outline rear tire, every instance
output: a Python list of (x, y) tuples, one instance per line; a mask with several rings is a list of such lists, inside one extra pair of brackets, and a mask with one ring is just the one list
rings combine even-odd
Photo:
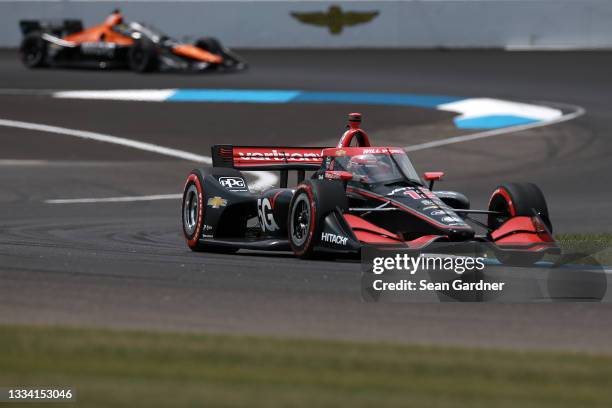
[(208, 173), (209, 169), (196, 169), (191, 171), (187, 178), (183, 194), (182, 205), (182, 228), (184, 236), (190, 249), (197, 252), (234, 253), (239, 249), (228, 247), (224, 247), (208, 244), (202, 241), (202, 230), (205, 223), (205, 206), (204, 202), (205, 196), (203, 187), (205, 178)]
[(47, 47), (47, 43), (41, 36), (41, 32), (33, 32), (26, 35), (22, 41), (20, 48), (21, 59), (24, 65), (29, 68), (37, 68), (46, 66)]
[(156, 47), (150, 40), (143, 38), (133, 44), (128, 53), (128, 61), (130, 69), (136, 72), (143, 73), (154, 71), (158, 65), (158, 59)]
[(314, 248), (318, 244), (325, 217), (337, 208), (344, 209), (348, 207), (345, 190), (341, 182), (325, 180), (306, 180), (297, 187), (290, 204), (288, 216), (287, 226), (290, 245), (295, 255), (304, 259), (314, 258), (315, 253)]

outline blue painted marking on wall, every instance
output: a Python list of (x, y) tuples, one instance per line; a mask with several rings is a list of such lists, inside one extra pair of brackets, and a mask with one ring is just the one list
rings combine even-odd
[(206, 89), (180, 89), (168, 98), (167, 101), (176, 102), (223, 102), (246, 103), (287, 103), (292, 101), (301, 92), (290, 90), (240, 90), (220, 89), (216, 90)]
[(457, 127), (463, 129), (494, 129), (512, 126), (522, 125), (540, 122), (539, 120), (530, 118), (508, 115), (493, 115), (489, 116), (485, 116), (465, 119), (455, 118), (454, 122)]

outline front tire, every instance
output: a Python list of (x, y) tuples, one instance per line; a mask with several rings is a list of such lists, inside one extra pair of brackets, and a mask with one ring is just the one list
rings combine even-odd
[(223, 48), (219, 40), (213, 37), (204, 37), (196, 40), (195, 46), (203, 50), (210, 52), (210, 53), (223, 56)]
[(20, 47), (21, 60), (26, 67), (31, 68), (37, 68), (46, 66), (47, 47), (47, 43), (41, 36), (40, 32), (33, 32), (26, 35), (23, 40)]
[(143, 73), (154, 71), (158, 65), (158, 59), (156, 47), (150, 40), (143, 38), (133, 44), (128, 53), (128, 62), (131, 69), (136, 72)]
[(223, 57), (222, 65), (226, 68), (237, 70), (242, 70), (248, 68), (248, 65), (235, 54), (226, 48), (222, 46), (219, 40), (213, 37), (204, 37), (199, 39), (195, 42), (195, 46), (213, 54)]
[[(502, 213), (502, 215), (488, 215), (488, 227), (492, 230), (499, 228), (508, 218), (518, 216), (525, 216), (530, 217), (534, 216), (534, 211), (538, 214), (548, 229), (552, 234), (552, 225), (550, 220), (546, 201), (540, 189), (534, 183), (506, 183), (497, 187), (490, 198), (488, 207), (489, 211), (496, 211)], [(506, 265), (515, 266), (530, 266), (541, 260), (544, 256), (544, 252), (531, 252), (497, 251), (496, 256), (500, 262)]]
[(517, 216), (525, 216), (532, 217), (535, 211), (540, 217), (550, 232), (553, 230), (549, 215), (547, 204), (542, 192), (534, 183), (505, 183), (497, 187), (490, 198), (488, 207), (489, 211), (494, 211), (501, 212), (502, 216), (492, 215), (488, 216), (488, 225), (491, 230), (499, 228), (507, 218)]

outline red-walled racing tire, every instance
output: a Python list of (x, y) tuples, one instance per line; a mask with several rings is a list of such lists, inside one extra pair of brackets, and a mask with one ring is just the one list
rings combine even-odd
[(490, 198), (488, 209), (490, 211), (495, 211), (503, 213), (503, 216), (488, 215), (488, 226), (493, 230), (499, 228), (508, 217), (513, 216), (526, 216), (530, 217), (534, 215), (534, 209), (538, 214), (550, 232), (552, 232), (552, 225), (550, 221), (547, 204), (543, 194), (539, 188), (533, 183), (505, 183), (496, 188)]
[[(521, 216), (533, 217), (535, 211), (540, 217), (550, 232), (552, 233), (552, 225), (550, 221), (547, 205), (542, 192), (534, 183), (505, 183), (497, 187), (491, 196), (488, 207), (489, 211), (494, 211), (501, 212), (503, 216), (491, 215), (488, 216), (488, 226), (493, 230), (499, 228), (508, 217)], [(497, 251), (496, 256), (500, 262), (507, 265), (516, 266), (530, 266), (541, 260), (544, 256), (544, 252), (513, 252)]]
[(343, 209), (348, 207), (345, 190), (341, 182), (326, 180), (306, 180), (297, 187), (290, 204), (288, 216), (287, 226), (290, 245), (295, 255), (305, 259), (313, 258), (315, 254), (315, 247), (319, 241), (324, 220), (326, 216), (337, 208)]
[(204, 188), (204, 180), (210, 169), (196, 169), (191, 171), (187, 178), (183, 194), (182, 205), (182, 231), (188, 245), (191, 250), (201, 252), (234, 253), (238, 250), (236, 248), (224, 247), (207, 244), (202, 238), (202, 229), (205, 224), (206, 210)]

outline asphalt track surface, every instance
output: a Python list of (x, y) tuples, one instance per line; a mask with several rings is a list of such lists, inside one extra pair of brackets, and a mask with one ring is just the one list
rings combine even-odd
[[(0, 321), (7, 322), (188, 330), (227, 333), (524, 348), (612, 351), (612, 306), (604, 304), (378, 304), (361, 302), (358, 264), (347, 262), (302, 261), (285, 254), (243, 253), (231, 256), (190, 253), (180, 235), (179, 202), (173, 200), (85, 204), (45, 204), (44, 199), (102, 197), (179, 193), (193, 163), (117, 146), (40, 132), (0, 127)], [(409, 145), (459, 134), (451, 123), (452, 115), (430, 110), (400, 107), (341, 105), (272, 105), (128, 102), (57, 100), (35, 93), (52, 89), (205, 88), (286, 89), (423, 93), (570, 104), (585, 107), (587, 114), (573, 121), (517, 133), (415, 152), (411, 154), (418, 170), (444, 170), (447, 176), (443, 187), (468, 193), (476, 208), (485, 204), (489, 193), (501, 181), (534, 181), (543, 189), (548, 199), (552, 220), (558, 232), (611, 232), (612, 120), (611, 53), (533, 53), (410, 51), (244, 51), (253, 68), (249, 72), (226, 75), (139, 74), (80, 70), (25, 70), (17, 61), (16, 52), (0, 52), (0, 118), (100, 132), (208, 155), (211, 145), (219, 142), (240, 144), (329, 145), (337, 141), (349, 110), (364, 113), (364, 126), (377, 144)]]

